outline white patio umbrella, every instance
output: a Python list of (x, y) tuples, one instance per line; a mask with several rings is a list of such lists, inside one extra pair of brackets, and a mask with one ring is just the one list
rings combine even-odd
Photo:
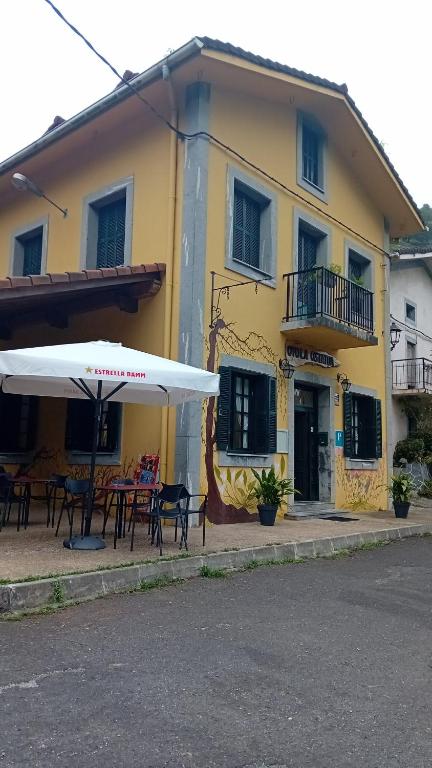
[(65, 545), (71, 548), (92, 549), (105, 546), (101, 539), (90, 536), (96, 455), (102, 403), (108, 400), (116, 402), (171, 406), (203, 399), (217, 395), (219, 390), (219, 375), (160, 357), (125, 347), (121, 344), (107, 341), (89, 342), (11, 350), (0, 352), (0, 386), (4, 393), (71, 398), (90, 399), (95, 405), (92, 454), (90, 468), (90, 489), (85, 521), (84, 537), (75, 537)]

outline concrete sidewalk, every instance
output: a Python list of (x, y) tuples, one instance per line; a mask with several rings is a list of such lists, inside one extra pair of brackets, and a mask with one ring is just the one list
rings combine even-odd
[[(414, 510), (409, 520), (397, 520), (388, 513), (383, 516), (364, 514), (356, 521), (340, 523), (326, 520), (281, 521), (273, 528), (265, 528), (256, 523), (213, 527), (209, 532), (207, 553), (200, 545), (201, 530), (191, 530), (191, 546), (188, 556), (179, 557), (178, 547), (168, 553), (173, 559), (160, 559), (153, 546), (151, 550), (152, 558), (143, 558), (141, 552), (133, 553), (134, 561), (122, 542), (122, 552), (108, 548), (99, 552), (71, 552), (62, 548), (61, 540), (54, 539), (57, 548), (44, 563), (58, 563), (62, 570), (46, 578), (19, 583), (9, 576), (8, 583), (0, 586), (0, 613), (30, 610), (48, 605), (60, 605), (122, 591), (140, 588), (149, 583), (173, 579), (185, 579), (200, 575), (204, 566), (211, 570), (228, 570), (244, 568), (258, 561), (271, 563), (318, 557), (329, 557), (343, 550), (353, 550), (380, 542), (390, 541), (432, 533), (432, 516), (428, 511)], [(27, 573), (31, 570), (30, 549), (27, 554)], [(73, 562), (77, 562), (82, 573), (74, 573)], [(24, 541), (28, 531), (22, 533), (19, 542)], [(33, 570), (36, 563), (33, 552)], [(6, 548), (5, 555), (10, 557)]]

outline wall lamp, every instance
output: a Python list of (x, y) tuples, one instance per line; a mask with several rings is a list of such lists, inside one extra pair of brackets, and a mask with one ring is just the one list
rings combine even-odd
[(14, 173), (12, 176), (11, 183), (17, 190), (31, 193), (38, 197), (42, 197), (55, 207), (62, 212), (64, 217), (68, 215), (68, 210), (61, 207), (47, 196), (34, 182), (21, 173)]
[(290, 379), (291, 379), (294, 374), (295, 370), (294, 366), (286, 359), (280, 359), (279, 362), (279, 367), (285, 379), (289, 380)]
[(343, 373), (338, 373), (337, 376), (337, 380), (340, 384), (344, 393), (348, 392), (352, 386), (352, 382), (348, 379), (347, 375)]
[(395, 322), (393, 321), (390, 326), (390, 339), (391, 351), (394, 351), (393, 350), (399, 342), (401, 334), (401, 330)]

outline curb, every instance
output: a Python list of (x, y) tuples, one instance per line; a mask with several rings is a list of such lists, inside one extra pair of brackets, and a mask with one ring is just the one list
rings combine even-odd
[(4, 585), (0, 585), (0, 614), (29, 611), (48, 606), (59, 606), (139, 588), (143, 583), (153, 582), (157, 579), (189, 579), (199, 575), (204, 564), (210, 569), (229, 570), (239, 569), (253, 561), (274, 563), (281, 561), (329, 557), (342, 550), (353, 550), (365, 544), (397, 540), (432, 532), (432, 523), (427, 523), (324, 538), (219, 552), (167, 561), (160, 561), (72, 575)]

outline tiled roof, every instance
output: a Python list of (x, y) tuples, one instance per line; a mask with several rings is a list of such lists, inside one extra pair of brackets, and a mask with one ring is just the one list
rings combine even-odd
[(359, 119), (378, 151), (385, 161), (392, 174), (422, 221), (422, 215), (418, 207), (385, 151), (361, 112), (348, 92), (348, 88), (345, 83), (341, 84), (319, 77), (249, 52), (237, 46), (204, 36), (198, 38), (206, 48), (238, 57), (257, 65), (278, 72), (333, 90), (342, 94)]
[[(149, 278), (153, 276), (155, 280), (159, 279), (165, 272), (165, 264), (155, 264), (124, 266), (113, 268), (83, 270), (75, 272), (53, 273), (49, 273), (40, 275), (22, 276), (10, 276), (4, 278), (0, 278), (0, 300), (5, 289), (29, 289), (37, 287), (45, 287), (63, 284), (67, 284), (72, 288), (76, 284), (86, 281), (88, 285), (89, 283), (97, 280), (106, 282), (108, 279), (111, 285), (113, 278), (129, 278), (140, 275)], [(133, 282), (126, 279), (121, 282), (125, 283), (129, 283)]]
[(151, 297), (159, 291), (166, 265), (154, 263), (145, 265), (125, 266), (109, 269), (98, 269), (20, 277), (7, 277), (0, 280), (0, 339), (10, 339), (17, 328), (25, 326), (34, 326), (38, 324), (46, 324), (59, 328), (67, 328), (69, 317), (110, 307), (115, 307), (128, 313), (137, 313), (140, 300)]

